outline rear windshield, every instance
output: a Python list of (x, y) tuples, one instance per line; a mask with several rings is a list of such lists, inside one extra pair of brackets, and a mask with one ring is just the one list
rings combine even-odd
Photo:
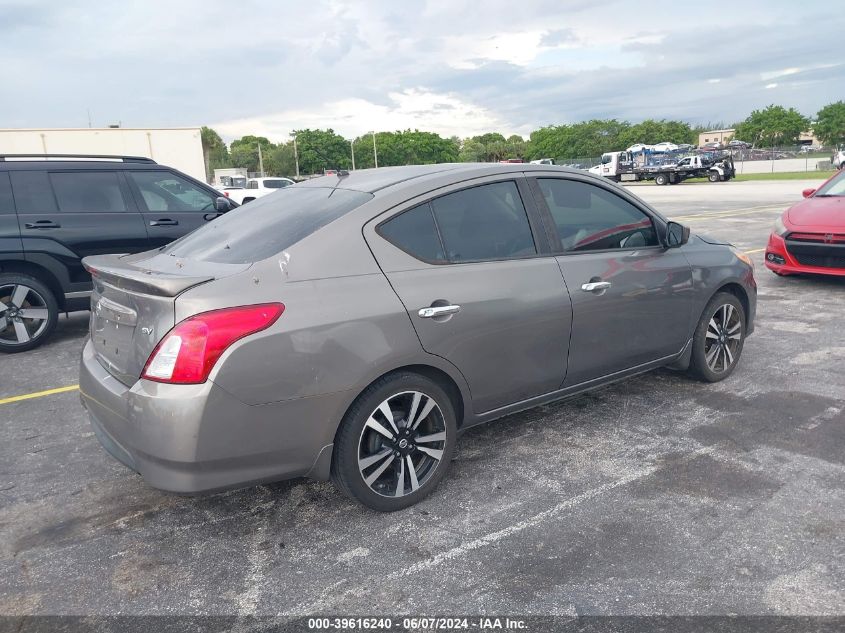
[(265, 188), (283, 188), (291, 184), (289, 181), (283, 180), (265, 180), (263, 184)]
[(163, 248), (162, 252), (178, 257), (195, 260), (220, 263), (252, 263), (278, 254), (322, 227), (372, 199), (372, 194), (342, 189), (307, 187), (287, 187), (272, 195), (260, 198), (230, 212)]

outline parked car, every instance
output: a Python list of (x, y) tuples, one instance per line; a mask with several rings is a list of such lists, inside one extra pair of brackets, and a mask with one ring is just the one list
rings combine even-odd
[(833, 166), (839, 169), (845, 168), (845, 149), (834, 152), (832, 158), (832, 162)]
[(727, 143), (727, 148), (732, 149), (747, 149), (751, 147), (751, 144), (737, 139), (732, 139)]
[(633, 153), (639, 153), (645, 151), (649, 151), (654, 150), (654, 146), (641, 143), (637, 143), (628, 147), (625, 151)]
[(247, 180), (245, 188), (233, 188), (227, 187), (224, 191), (225, 195), (239, 204), (242, 205), (286, 187), (295, 184), (293, 180), (281, 177), (267, 177), (263, 178), (252, 178)]
[(80, 391), (96, 434), (108, 452), (160, 489), (193, 493), (299, 476), (334, 480), (343, 492), (376, 511), (405, 508), (429, 494), (448, 471), (459, 430), (668, 364), (705, 381), (718, 381), (732, 374), (754, 325), (756, 287), (750, 260), (727, 244), (689, 234), (689, 229), (669, 221), (624, 188), (582, 172), (547, 165), (459, 164), (383, 168), (311, 180), (254, 202), (159, 250), (128, 256), (91, 256), (84, 263), (95, 276), (95, 311), (81, 361)]
[(709, 142), (701, 145), (700, 149), (709, 150), (719, 150), (724, 148), (724, 144), (720, 142)]
[(167, 166), (159, 165), (148, 158), (56, 155), (52, 156), (20, 156), (0, 155), (0, 352), (20, 352), (34, 348), (47, 340), (55, 327), (60, 313), (89, 308), (92, 283), (81, 262), (84, 256), (108, 253), (134, 253), (160, 247), (205, 224), (237, 205), (227, 200), (209, 186)]
[(765, 266), (779, 275), (806, 273), (840, 276), (845, 276), (845, 171), (840, 170), (816, 189), (806, 189), (802, 192), (805, 199), (784, 212), (770, 235), (765, 254)]
[(679, 145), (669, 142), (663, 142), (653, 145), (653, 151), (658, 152), (673, 152), (679, 149)]

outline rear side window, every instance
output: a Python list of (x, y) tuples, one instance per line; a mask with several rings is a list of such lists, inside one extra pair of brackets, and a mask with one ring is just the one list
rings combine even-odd
[(54, 196), (46, 172), (40, 171), (12, 171), (10, 175), (15, 201), (18, 213), (53, 213), (57, 212)]
[(310, 187), (287, 187), (270, 196), (266, 196), (228, 213), (165, 247), (162, 252), (189, 259), (221, 263), (249, 263), (259, 261), (278, 254), (319, 229), (372, 199), (372, 194), (341, 189)]
[(15, 214), (14, 200), (12, 194), (11, 185), (8, 174), (4, 172), (0, 172), (0, 215), (9, 214)]
[(434, 199), (431, 203), (449, 261), (456, 262), (487, 260), (497, 260), (529, 256), (537, 253), (527, 215), (515, 182), (508, 181), (473, 187)]
[(411, 255), (419, 259), (440, 262), (445, 261), (445, 254), (435, 224), (430, 205), (426, 203), (408, 210), (380, 225), (378, 231), (383, 237)]
[(561, 179), (539, 179), (538, 183), (553, 219), (564, 251), (572, 252), (657, 246), (659, 242), (651, 218), (623, 198), (603, 188), (580, 181)]
[(50, 177), (60, 211), (68, 213), (96, 213), (125, 212), (127, 208), (120, 186), (117, 172), (56, 172), (50, 173)]

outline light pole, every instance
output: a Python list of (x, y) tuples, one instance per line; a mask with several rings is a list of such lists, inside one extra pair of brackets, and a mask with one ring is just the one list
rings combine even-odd
[(376, 136), (374, 131), (370, 131), (372, 132), (368, 132), (372, 135), (373, 142), (374, 160), (374, 168), (378, 168), (377, 148), (376, 145)]
[(289, 135), (293, 138), (294, 148), (295, 159), (296, 171), (296, 178), (299, 179), (300, 177), (300, 173), (298, 157), (297, 140), (296, 134), (297, 133), (293, 132)]
[(354, 145), (354, 139), (350, 140), (351, 153), (352, 163), (352, 169), (354, 172), (355, 168), (355, 164)]

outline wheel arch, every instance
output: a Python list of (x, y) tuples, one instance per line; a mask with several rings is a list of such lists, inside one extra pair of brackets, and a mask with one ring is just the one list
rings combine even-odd
[(34, 263), (23, 260), (5, 260), (0, 262), (0, 273), (17, 273), (29, 275), (38, 279), (47, 286), (53, 293), (60, 310), (63, 310), (65, 306), (65, 298), (62, 286), (58, 279), (49, 269)]
[(456, 425), (459, 431), (464, 426), (467, 415), (467, 404), (463, 393), (456, 380), (445, 371), (430, 364), (416, 363), (401, 366), (384, 372), (365, 385), (349, 403), (335, 422), (335, 428), (332, 437), (332, 444), (322, 447), (306, 477), (324, 481), (329, 479), (333, 460), (334, 445), (341, 430), (343, 422), (350, 410), (369, 387), (390, 374), (402, 372), (412, 372), (426, 377), (438, 384), (446, 393), (449, 398), (455, 412), (456, 420)]
[(707, 302), (709, 304), (713, 297), (720, 292), (725, 292), (733, 295), (739, 300), (742, 305), (744, 313), (745, 326), (747, 326), (750, 313), (750, 303), (748, 295), (742, 285), (736, 282), (729, 282), (724, 284), (723, 284), (714, 291)]

